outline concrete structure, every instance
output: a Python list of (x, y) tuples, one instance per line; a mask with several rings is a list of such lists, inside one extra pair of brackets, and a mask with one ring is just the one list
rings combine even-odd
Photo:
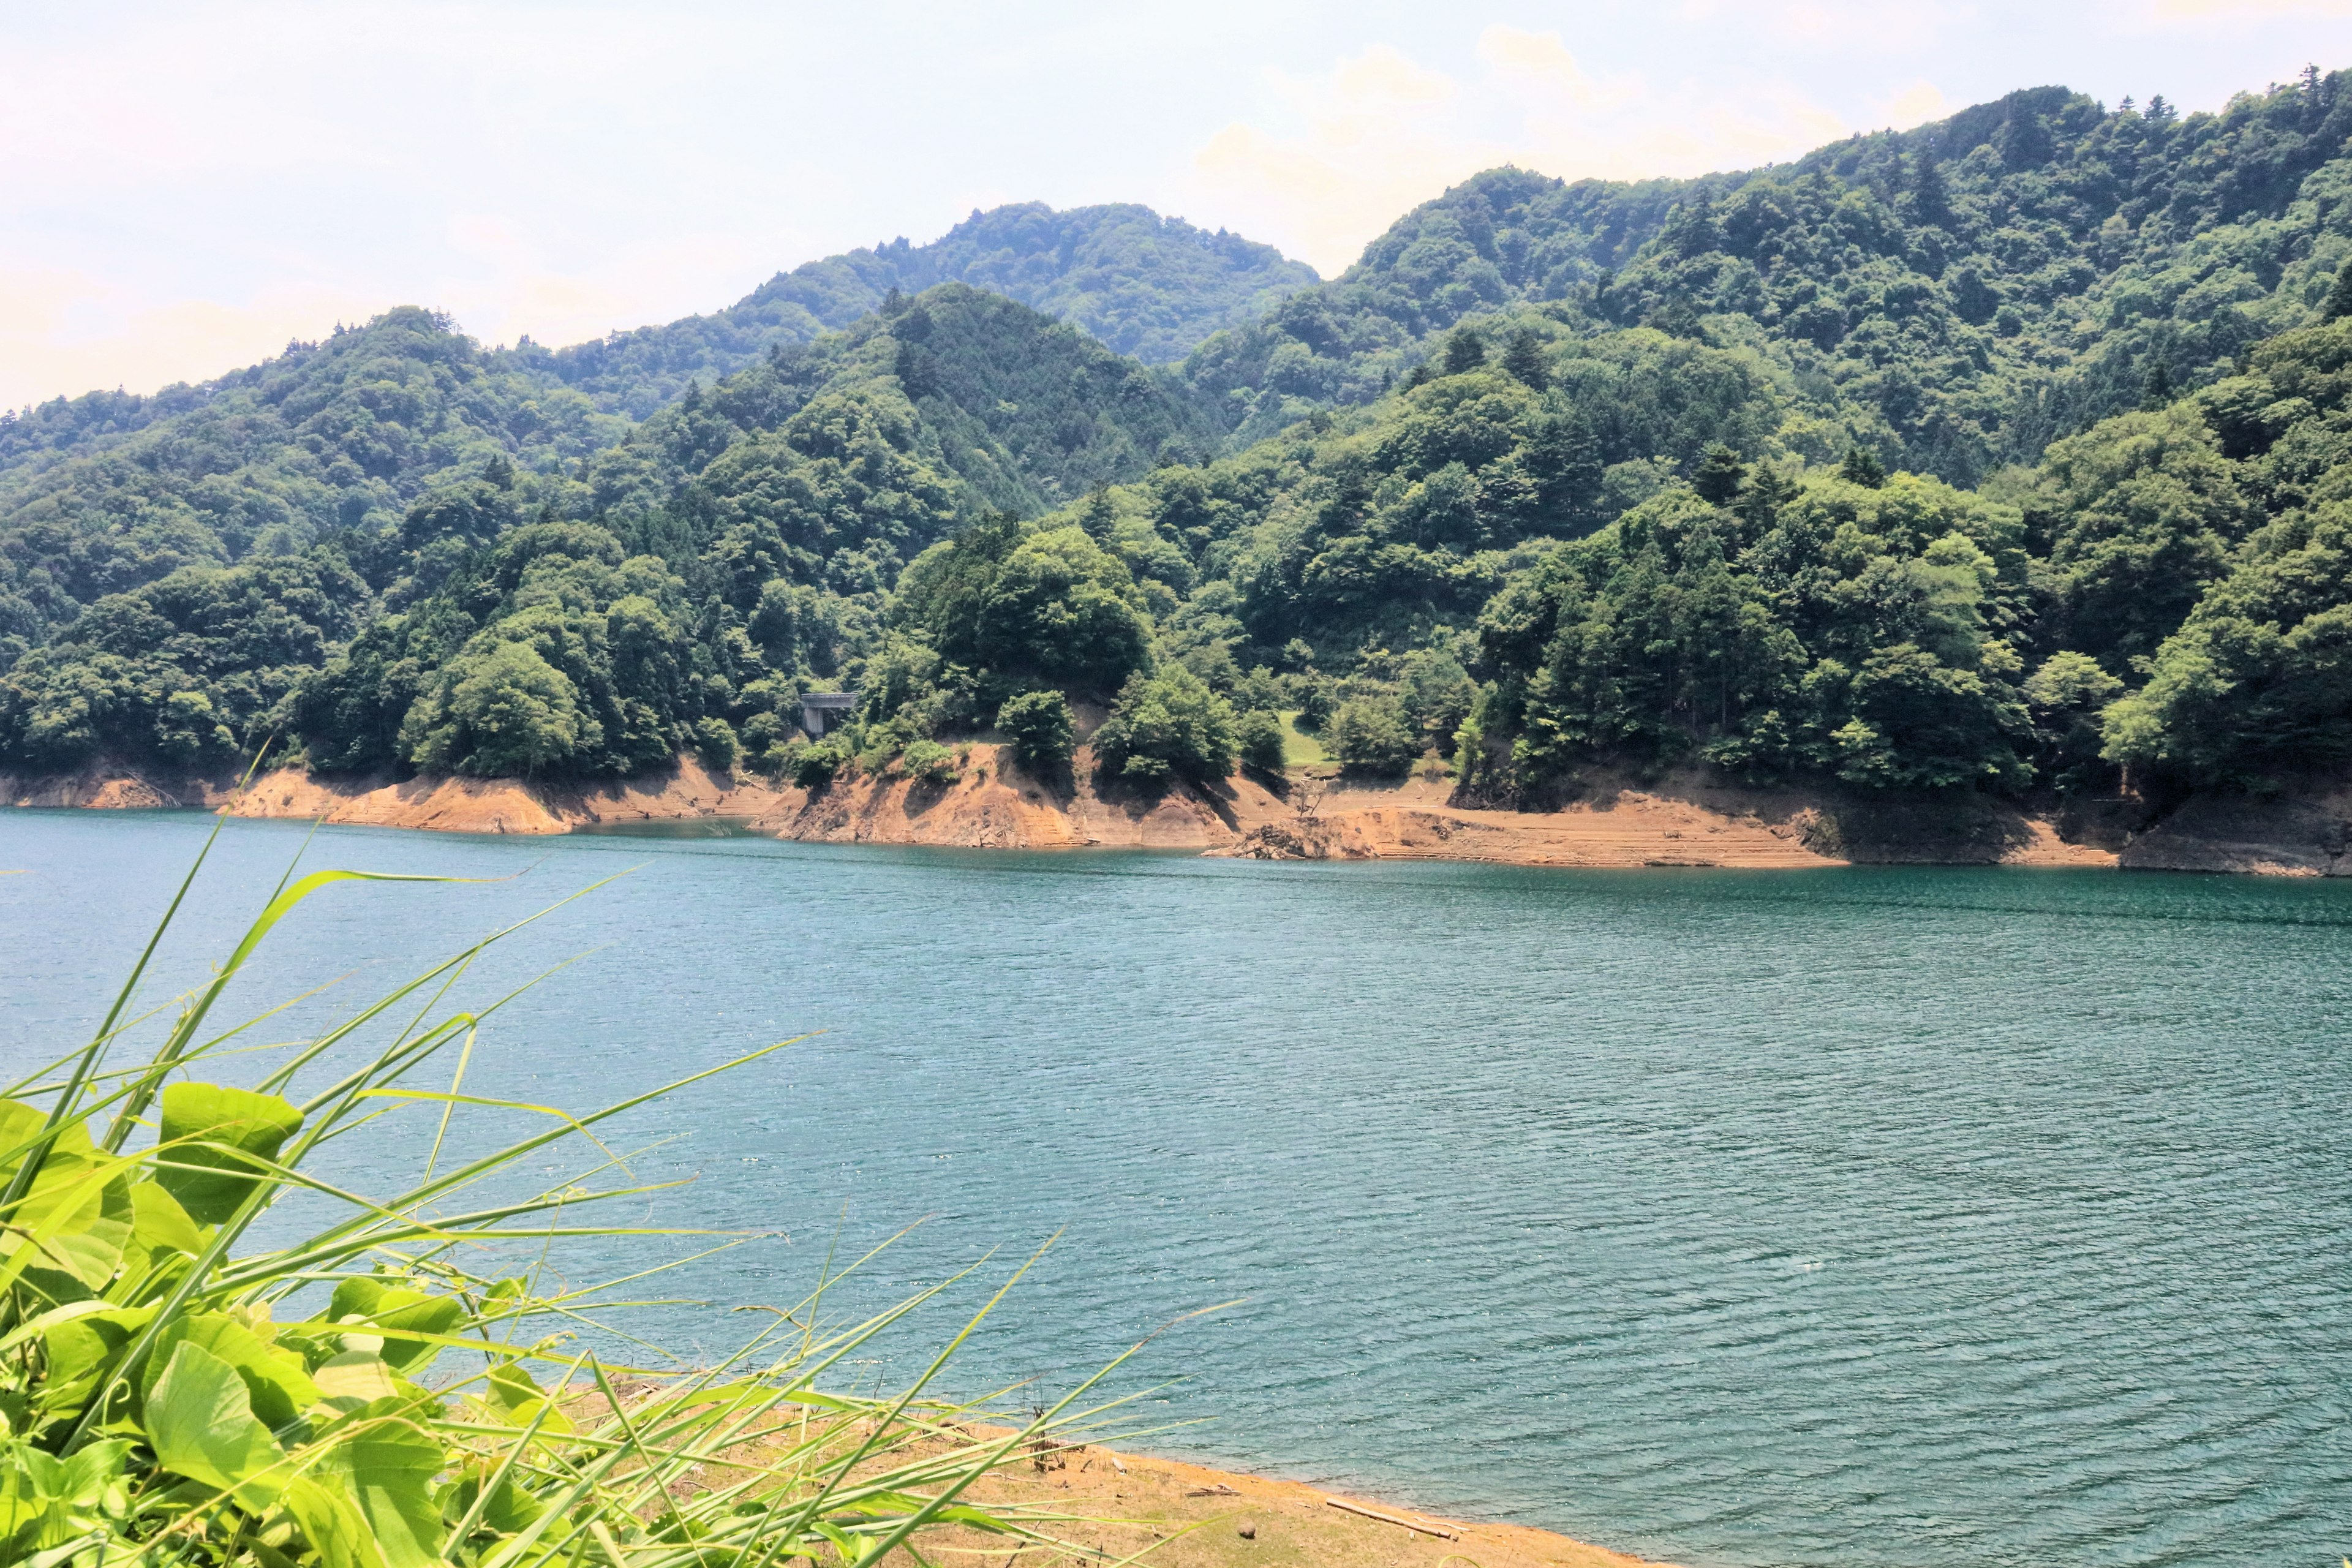
[(855, 709), (861, 694), (856, 691), (826, 693), (806, 693), (799, 699), (801, 728), (812, 738), (820, 738), (844, 722)]

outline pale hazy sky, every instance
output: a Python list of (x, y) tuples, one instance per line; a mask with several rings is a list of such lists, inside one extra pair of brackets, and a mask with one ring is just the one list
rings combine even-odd
[(973, 208), (1033, 198), (1061, 206), (1128, 199), (1270, 242), (1334, 274), (1398, 214), (1469, 173), (1508, 160), (1563, 176), (1682, 174), (1779, 160), (1852, 131), (1915, 123), (2020, 87), (2061, 82), (2109, 101), (2161, 93), (2188, 109), (2219, 107), (2233, 90), (2352, 62), (2352, 0), (1531, 0), (1455, 5), (1199, 0), (1185, 4), (0, 4), (0, 406), (118, 384), (135, 391), (216, 374), (400, 302), (441, 307), (483, 340), (563, 342), (729, 304), (780, 268), (898, 235), (929, 240)]

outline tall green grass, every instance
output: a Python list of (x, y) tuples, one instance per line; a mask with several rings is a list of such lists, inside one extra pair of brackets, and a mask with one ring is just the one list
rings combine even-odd
[[(887, 1398), (832, 1389), (847, 1359), (940, 1296), (950, 1279), (856, 1322), (827, 1323), (824, 1279), (728, 1358), (697, 1369), (612, 1363), (598, 1353), (597, 1311), (657, 1264), (585, 1289), (550, 1288), (541, 1268), (502, 1276), (495, 1260), (581, 1237), (657, 1235), (592, 1221), (597, 1205), (650, 1191), (601, 1140), (599, 1128), (686, 1085), (754, 1061), (778, 1047), (579, 1115), (466, 1094), (462, 1080), (488, 1012), (452, 1005), (455, 984), (512, 926), (454, 954), (313, 1036), (274, 1050), (249, 1089), (209, 1077), (262, 1020), (215, 1025), (215, 1006), (275, 925), (340, 881), (438, 881), (328, 870), (284, 882), (213, 975), (174, 1003), (142, 1014), (135, 999), (203, 865), (201, 855), (92, 1039), (0, 1093), (0, 1563), (345, 1568), (737, 1565), (867, 1562), (902, 1549), (918, 1562), (940, 1531), (977, 1531), (1054, 1555), (1054, 1518), (964, 1500), (975, 1479), (1066, 1437), (1117, 1402), (1084, 1406), (1098, 1379), (997, 1437), (969, 1435), (991, 1408), (935, 1401), (929, 1392), (976, 1316), (907, 1388)], [(399, 1117), (414, 1122), (418, 1169), (363, 1194), (319, 1174), (320, 1150), (363, 1129)], [(523, 1118), (537, 1129), (483, 1155), (457, 1157), (468, 1118)], [(580, 1163), (562, 1182), (516, 1195), (523, 1162), (570, 1149)]]

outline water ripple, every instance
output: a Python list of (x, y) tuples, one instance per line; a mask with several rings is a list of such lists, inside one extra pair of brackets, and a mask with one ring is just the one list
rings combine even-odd
[[(1013, 1312), (977, 1342), (969, 1379), (1068, 1381), (1181, 1311), (1238, 1296), (1242, 1305), (1159, 1341), (1139, 1375), (1182, 1380), (1145, 1405), (1168, 1448), (1461, 1512), (1517, 1519), (1693, 1565), (2331, 1563), (2352, 1545), (2346, 1262), (2352, 1234), (2347, 886), (2056, 872), (1569, 873), (1467, 866), (1265, 866), (1169, 858), (822, 849), (748, 840), (572, 840), (551, 846), (328, 830), (313, 858), (392, 869), (534, 876), (464, 891), (341, 890), (289, 930), (246, 993), (271, 998), (376, 954), (390, 966), (624, 865), (641, 870), (521, 940), (485, 988), (583, 949), (603, 950), (501, 1016), (481, 1091), (583, 1102), (811, 1026), (831, 1032), (676, 1105), (645, 1132), (687, 1134), (640, 1168), (701, 1177), (650, 1218), (784, 1230), (794, 1239), (697, 1264), (690, 1285), (725, 1302), (797, 1294), (839, 1227), (845, 1249), (933, 1215), (843, 1301), (846, 1310), (1065, 1229)], [(15, 1038), (69, 1039), (121, 965), (199, 828), (184, 818), (15, 814), (0, 821), (0, 910)], [(299, 836), (281, 824), (236, 824), (224, 869), (266, 887)], [(177, 957), (189, 973), (239, 910), (202, 914)]]

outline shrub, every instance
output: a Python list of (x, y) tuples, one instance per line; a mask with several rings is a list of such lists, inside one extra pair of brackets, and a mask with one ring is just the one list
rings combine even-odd
[(996, 727), (1008, 737), (1017, 763), (1032, 774), (1044, 775), (1067, 767), (1074, 746), (1074, 722), (1066, 698), (1057, 690), (1039, 690), (1023, 693), (1004, 702), (996, 715)]
[(1281, 716), (1265, 709), (1255, 709), (1241, 715), (1234, 730), (1240, 759), (1244, 765), (1265, 774), (1282, 774), (1287, 766), (1286, 742)]
[(1444, 652), (1430, 651), (1415, 654), (1407, 660), (1401, 700), (1405, 721), (1422, 738), (1444, 745), (1449, 745), (1461, 724), (1467, 719), (1478, 690), (1459, 662)]
[(898, 766), (906, 777), (917, 783), (944, 785), (955, 782), (961, 772), (955, 753), (948, 747), (935, 741), (919, 740), (908, 744), (898, 760)]
[(1097, 766), (1104, 773), (1150, 785), (1175, 777), (1204, 784), (1224, 779), (1235, 763), (1235, 721), (1231, 705), (1190, 671), (1177, 666), (1157, 676), (1136, 675), (1128, 680), (1109, 717), (1093, 737)]
[(751, 714), (740, 727), (740, 736), (744, 752), (754, 758), (761, 757), (772, 747), (786, 743), (799, 731), (789, 727), (777, 712), (762, 710)]
[(691, 731), (694, 749), (706, 766), (715, 773), (731, 773), (741, 759), (743, 748), (735, 730), (721, 718), (705, 717), (696, 721)]
[(1335, 703), (1333, 689), (1328, 680), (1317, 677), (1301, 682), (1298, 696), (1297, 725), (1302, 731), (1311, 734), (1319, 733), (1330, 720)]
[(1406, 773), (1422, 748), (1399, 703), (1391, 697), (1358, 698), (1339, 706), (1329, 725), (1331, 750), (1345, 770), (1379, 776), (1400, 777)]
[(795, 784), (813, 792), (824, 790), (850, 762), (849, 752), (838, 740), (829, 737), (799, 748), (792, 757), (792, 776)]

